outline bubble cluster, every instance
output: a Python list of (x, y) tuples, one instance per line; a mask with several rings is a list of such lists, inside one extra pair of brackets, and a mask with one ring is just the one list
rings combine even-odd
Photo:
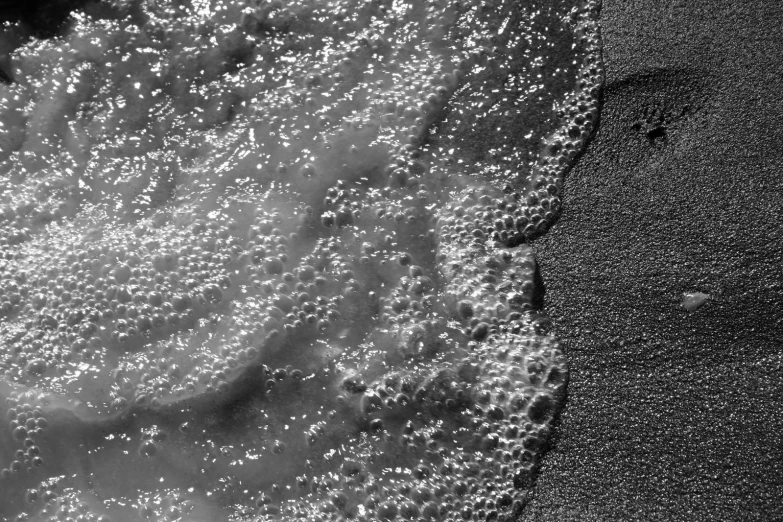
[(0, 85), (0, 357), (0, 490), (0, 517), (21, 520), (365, 520), (513, 520), (525, 503), (567, 383), (567, 364), (546, 323), (530, 241), (553, 225), (559, 213), (564, 176), (596, 127), (602, 74), (597, 2), (568, 0), (522, 6), (518, 2), (347, 0), (160, 2), (109, 0), (74, 12), (66, 35), (56, 40), (31, 40), (12, 56), (14, 84)]
[(31, 471), (42, 466), (44, 462), (41, 457), (40, 440), (49, 423), (42, 409), (43, 403), (41, 395), (31, 392), (20, 393), (18, 389), (10, 389), (3, 383), (6, 399), (6, 416), (7, 428), (2, 439), (5, 459), (4, 466), (0, 471), (0, 477), (8, 479), (14, 474), (25, 471)]

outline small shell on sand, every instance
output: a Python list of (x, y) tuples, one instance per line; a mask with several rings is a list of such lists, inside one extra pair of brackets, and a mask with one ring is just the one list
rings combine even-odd
[(697, 310), (703, 306), (711, 297), (711, 295), (700, 292), (687, 292), (683, 294), (683, 299), (681, 303), (682, 307), (689, 312), (693, 312)]

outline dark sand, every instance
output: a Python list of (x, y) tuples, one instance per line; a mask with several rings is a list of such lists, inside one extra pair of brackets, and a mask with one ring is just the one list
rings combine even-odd
[[(610, 520), (783, 520), (783, 137), (783, 4), (776, 0), (718, 2), (714, 0), (640, 1), (604, 0), (602, 19), (607, 79), (599, 131), (566, 180), (563, 213), (558, 223), (535, 246), (546, 290), (545, 305), (572, 365), (567, 400), (523, 521)], [(688, 313), (679, 306), (683, 291), (702, 291), (715, 297), (696, 312)]]

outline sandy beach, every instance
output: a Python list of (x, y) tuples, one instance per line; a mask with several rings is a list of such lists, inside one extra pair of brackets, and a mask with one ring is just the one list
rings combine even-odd
[[(566, 399), (522, 520), (534, 522), (664, 520), (783, 520), (783, 356), (783, 153), (783, 10), (778, 0), (750, 0), (730, 3), (705, 0), (604, 0), (601, 14), (606, 78), (598, 129), (565, 181), (562, 215), (550, 231), (533, 243), (545, 289), (544, 306), (571, 366)], [(689, 312), (680, 305), (689, 291), (710, 295), (702, 307)], [(0, 43), (0, 61), (11, 46)]]
[[(563, 340), (571, 369), (567, 401), (550, 451), (546, 457), (524, 520), (781, 520), (783, 482), (781, 337), (783, 314), (781, 213), (781, 168), (783, 67), (780, 61), (783, 12), (775, 2), (627, 2), (606, 0), (602, 9), (606, 83), (599, 131), (566, 181), (563, 213), (558, 223), (535, 246), (546, 290), (545, 307), (554, 320), (554, 330)], [(701, 309), (689, 313), (679, 306), (684, 292), (703, 292), (713, 296)]]

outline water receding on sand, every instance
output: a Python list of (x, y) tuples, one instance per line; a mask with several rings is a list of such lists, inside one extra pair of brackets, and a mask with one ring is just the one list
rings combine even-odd
[(14, 83), (0, 86), (0, 245), (0, 400), (0, 515), (21, 520), (510, 520), (526, 501), (567, 381), (567, 363), (546, 323), (530, 240), (547, 231), (559, 214), (563, 178), (596, 126), (602, 76), (596, 2), (316, 1), (116, 1), (93, 4), (74, 14), (65, 37), (30, 41), (12, 55)]

